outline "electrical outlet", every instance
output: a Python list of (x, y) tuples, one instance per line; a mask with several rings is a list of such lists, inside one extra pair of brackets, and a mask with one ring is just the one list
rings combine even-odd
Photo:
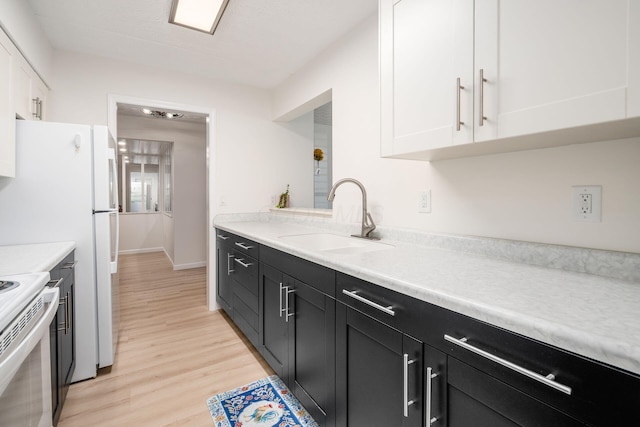
[(585, 222), (601, 222), (601, 206), (602, 186), (573, 186), (573, 200), (572, 207), (574, 220)]
[(424, 190), (418, 192), (418, 213), (431, 213), (431, 194), (430, 190)]
[(219, 197), (219, 205), (220, 207), (224, 207), (227, 206), (228, 202), (227, 201), (227, 197), (223, 195)]

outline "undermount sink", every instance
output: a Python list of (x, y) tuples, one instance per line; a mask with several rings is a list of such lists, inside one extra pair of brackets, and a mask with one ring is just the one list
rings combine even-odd
[(338, 254), (352, 254), (382, 250), (391, 249), (395, 246), (388, 244), (364, 239), (348, 236), (339, 235), (327, 233), (311, 233), (307, 234), (286, 235), (277, 237), (282, 241), (301, 248), (323, 252)]

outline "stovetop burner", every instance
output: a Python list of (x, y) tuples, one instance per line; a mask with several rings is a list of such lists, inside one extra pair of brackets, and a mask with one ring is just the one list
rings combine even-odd
[(0, 293), (6, 292), (11, 290), (14, 289), (19, 286), (19, 282), (11, 281), (0, 280)]

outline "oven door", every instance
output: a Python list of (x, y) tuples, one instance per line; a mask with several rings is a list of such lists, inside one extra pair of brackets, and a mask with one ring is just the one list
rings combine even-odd
[(42, 308), (35, 308), (31, 303), (20, 315), (17, 319), (30, 319), (31, 326), (23, 329), (17, 337), (6, 349), (0, 358), (0, 426), (27, 426), (48, 427), (52, 426), (50, 348), (49, 337), (49, 325), (56, 313), (59, 302), (59, 290), (55, 288), (46, 288), (35, 301), (42, 295)]

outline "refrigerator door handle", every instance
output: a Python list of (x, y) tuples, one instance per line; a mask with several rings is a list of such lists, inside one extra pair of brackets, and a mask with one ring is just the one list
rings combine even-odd
[(119, 214), (118, 186), (117, 164), (117, 160), (115, 148), (107, 150), (109, 151), (109, 158), (112, 159), (111, 164), (112, 165), (113, 179), (114, 181), (112, 190), (116, 208), (109, 210), (116, 214), (115, 246), (114, 251), (114, 259), (111, 263), (111, 274), (118, 272), (119, 238), (119, 231), (120, 227)]

